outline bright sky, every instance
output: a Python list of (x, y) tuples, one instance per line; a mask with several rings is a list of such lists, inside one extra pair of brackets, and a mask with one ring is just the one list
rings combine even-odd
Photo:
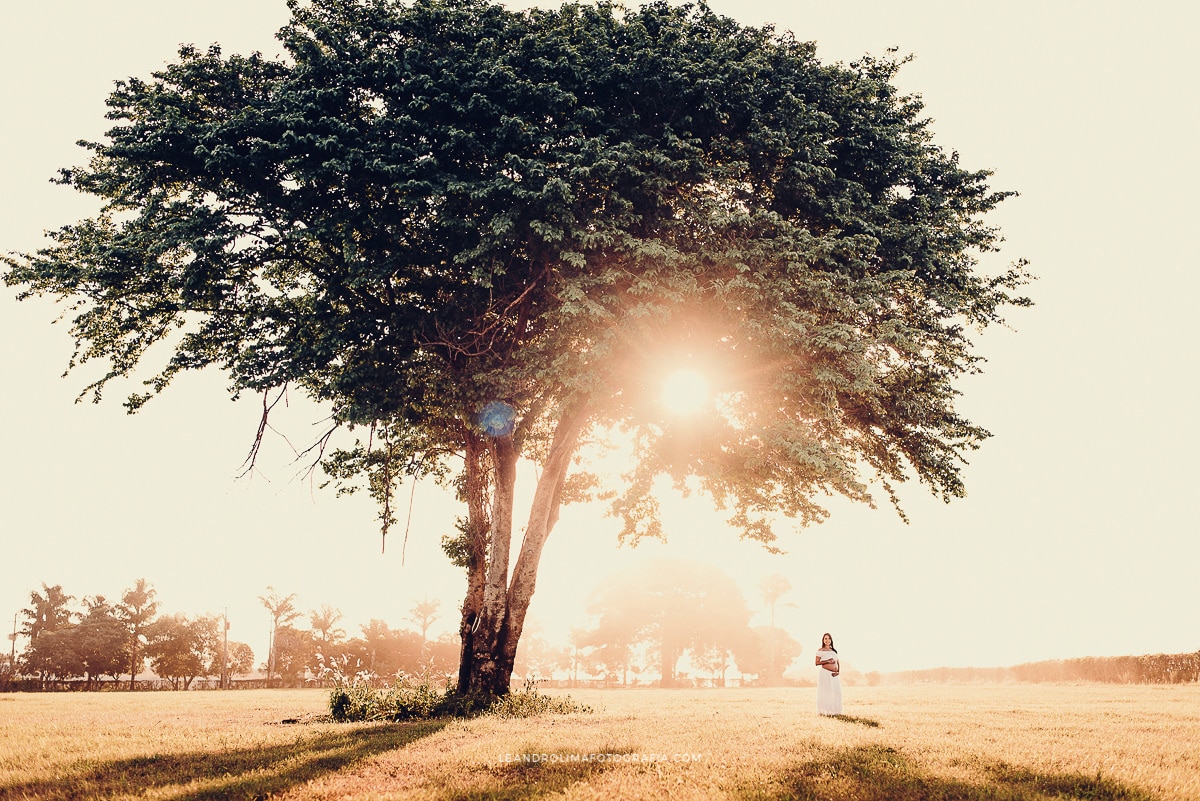
[[(798, 0), (712, 0), (712, 8), (750, 24), (770, 23), (817, 42), (822, 59), (847, 61), (894, 46), (917, 57), (899, 76), (902, 87), (923, 94), (939, 143), (961, 153), (964, 167), (995, 169), (994, 187), (1021, 191), (994, 215), (1008, 239), (991, 272), (1022, 256), (1033, 261), (1035, 309), (1010, 315), (1014, 330), (991, 329), (980, 340), (989, 370), (963, 384), (962, 410), (995, 433), (966, 471), (970, 497), (948, 506), (907, 488), (908, 527), (890, 511), (835, 505), (832, 519), (811, 530), (783, 530), (784, 557), (738, 541), (702, 503), (668, 505), (669, 544), (617, 549), (616, 523), (592, 509), (568, 508), (546, 548), (530, 619), (549, 636), (583, 624), (585, 597), (605, 574), (651, 555), (711, 559), (735, 577), (765, 624), (756, 583), (770, 572), (786, 575), (794, 588), (776, 617), (812, 654), (823, 631), (832, 631), (847, 663), (860, 670), (1006, 665), (1050, 658), (1193, 651), (1200, 647), (1197, 525), (1196, 328), (1193, 323), (1200, 279), (1193, 237), (1200, 210), (1200, 111), (1194, 83), (1200, 64), (1193, 40), (1200, 16), (1192, 5), (1164, 0), (1130, 3), (802, 2)], [(102, 594), (114, 599), (141, 576), (157, 586), (164, 612), (230, 613), (232, 639), (247, 641), (264, 659), (269, 619), (256, 598), (271, 584), (308, 610), (329, 602), (343, 611), (352, 633), (374, 616), (398, 628), (415, 601), (440, 597), (443, 615), (431, 633), (452, 629), (465, 581), (437, 549), (458, 511), (433, 485), (417, 487), (407, 550), (398, 531), (382, 556), (374, 510), (366, 499), (339, 499), (295, 477), (288, 444), (275, 436), (257, 476), (235, 480), (258, 421), (257, 399), (229, 403), (220, 374), (189, 376), (130, 418), (115, 391), (101, 406), (73, 403), (88, 373), (60, 378), (73, 346), (51, 302), (18, 302), (0, 289), (0, 410), (6, 446), (0, 473), (0, 630), (43, 580), (77, 596)], [(287, 18), (284, 0), (112, 0), (6, 3), (0, 19), (0, 251), (33, 250), (43, 232), (92, 213), (91, 201), (47, 182), (57, 169), (85, 159), (75, 140), (98, 138), (105, 128), (102, 105), (114, 79), (145, 74), (172, 59), (179, 43), (222, 43), (226, 52), (280, 52), (272, 34)], [(279, 426), (295, 444), (306, 444), (321, 413), (297, 397)]]

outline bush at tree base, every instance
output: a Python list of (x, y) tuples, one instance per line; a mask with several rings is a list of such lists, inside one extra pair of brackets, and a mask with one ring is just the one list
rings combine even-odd
[(551, 696), (538, 692), (535, 680), (528, 680), (522, 690), (496, 698), (488, 698), (480, 694), (459, 694), (455, 685), (451, 684), (441, 691), (426, 681), (413, 683), (401, 678), (393, 686), (378, 690), (364, 683), (337, 686), (330, 693), (329, 708), (331, 717), (338, 722), (427, 720), (442, 717), (470, 717), (486, 714), (507, 718), (520, 718), (546, 714), (592, 713), (593, 709), (570, 698)]

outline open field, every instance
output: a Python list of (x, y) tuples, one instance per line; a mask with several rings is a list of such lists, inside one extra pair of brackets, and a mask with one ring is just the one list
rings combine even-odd
[(279, 723), (323, 712), (327, 695), (320, 691), (61, 694), (0, 696), (0, 799), (148, 798), (153, 799), (277, 798), (294, 799), (662, 799), (756, 801), (806, 799), (1078, 799), (1134, 801), (1200, 799), (1200, 686), (1005, 686), (847, 687), (846, 718), (826, 720), (815, 715), (814, 690), (646, 690), (574, 692), (571, 696), (594, 707), (594, 714), (407, 724)]

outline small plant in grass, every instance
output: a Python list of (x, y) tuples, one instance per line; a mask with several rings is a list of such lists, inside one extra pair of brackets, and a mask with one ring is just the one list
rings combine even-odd
[(563, 714), (590, 713), (594, 711), (591, 707), (574, 701), (570, 696), (556, 697), (540, 693), (537, 688), (538, 680), (527, 679), (524, 688), (520, 691), (506, 695), (496, 700), (489, 709), (489, 713), (505, 718), (521, 718), (547, 714)]
[[(452, 697), (453, 688), (444, 677), (439, 683), (430, 675), (415, 677), (400, 673), (389, 686), (378, 688), (379, 677), (370, 671), (363, 670), (351, 671), (348, 657), (326, 659), (318, 653), (318, 677), (333, 684), (329, 701), (330, 716), (337, 722), (368, 721), (394, 721), (421, 720), (469, 712), (470, 705)], [(464, 709), (461, 713), (452, 703)], [(438, 684), (446, 689), (439, 689)]]
[(375, 715), (378, 709), (377, 693), (372, 686), (377, 678), (371, 671), (362, 669), (361, 664), (356, 660), (355, 670), (350, 669), (348, 656), (326, 658), (319, 651), (316, 656), (318, 664), (317, 670), (314, 671), (321, 680), (334, 684), (330, 694), (329, 707), (331, 717), (338, 722), (369, 720), (376, 719)]

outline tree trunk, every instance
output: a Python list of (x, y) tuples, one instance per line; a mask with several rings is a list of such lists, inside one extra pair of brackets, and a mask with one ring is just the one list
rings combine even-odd
[(135, 688), (136, 673), (138, 672), (138, 648), (140, 632), (135, 626), (131, 653), (130, 674), (130, 683), (129, 688), (132, 692)]
[(666, 635), (664, 635), (661, 645), (660, 653), (661, 663), (660, 673), (661, 673), (660, 685), (664, 688), (674, 686), (674, 667), (673, 650)]
[(466, 534), (469, 542), (467, 593), (461, 610), (460, 638), (461, 642), (458, 688), (464, 692), (471, 685), (475, 670), (475, 635), (483, 622), (480, 617), (483, 607), (489, 540), (491, 526), (488, 505), (489, 470), (486, 444), (469, 430), (465, 434), (466, 443), (463, 497), (468, 509)]
[[(485, 443), (473, 434), (468, 437), (464, 494), (468, 509), (468, 527), (471, 545), (467, 590), (461, 626), (462, 646), (458, 687), (460, 694), (490, 698), (508, 694), (517, 648), (536, 583), (536, 573), (545, 542), (558, 519), (563, 483), (587, 415), (582, 408), (565, 411), (559, 421), (535, 491), (517, 562), (510, 575), (509, 567), (513, 529), (513, 508), (519, 452), (512, 437), (494, 438)], [(485, 499), (488, 484), (494, 489), (489, 510)], [(488, 482), (488, 462), (495, 473)]]

